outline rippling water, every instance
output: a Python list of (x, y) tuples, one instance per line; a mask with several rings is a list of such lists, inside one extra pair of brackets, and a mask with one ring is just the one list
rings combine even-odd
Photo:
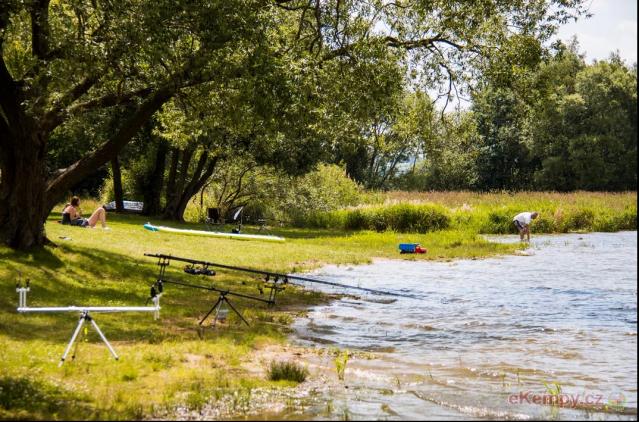
[[(328, 417), (410, 419), (433, 418), (445, 419), (494, 417), (507, 419), (558, 418), (636, 419), (637, 393), (637, 232), (534, 236), (526, 256), (508, 256), (491, 259), (444, 262), (386, 260), (360, 266), (327, 266), (315, 272), (314, 276), (333, 281), (418, 295), (422, 300), (402, 298), (390, 301), (380, 296), (347, 297), (316, 308), (295, 323), (296, 341), (302, 345), (375, 352), (375, 359), (353, 361), (347, 365), (346, 387), (322, 391), (320, 403), (330, 400), (328, 410), (310, 406), (303, 412), (305, 417)], [(563, 400), (563, 408), (534, 401)], [(518, 237), (504, 236), (493, 240), (509, 242), (518, 241)]]

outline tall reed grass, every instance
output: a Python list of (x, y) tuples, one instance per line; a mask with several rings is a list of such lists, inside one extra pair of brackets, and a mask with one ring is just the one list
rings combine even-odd
[(371, 194), (375, 203), (328, 212), (310, 214), (303, 220), (297, 222), (298, 226), (304, 227), (352, 230), (367, 230), (423, 233), (450, 228), (488, 234), (505, 234), (518, 232), (511, 221), (515, 215), (523, 211), (538, 211), (541, 215), (533, 222), (533, 231), (540, 233), (563, 233), (575, 231), (594, 231), (611, 232), (623, 230), (637, 230), (637, 217), (636, 192), (620, 193), (580, 192), (564, 194), (551, 192), (541, 192), (509, 194), (503, 193), (445, 192), (433, 192), (412, 194), (405, 192), (386, 193), (386, 199), (380, 198), (380, 194)]

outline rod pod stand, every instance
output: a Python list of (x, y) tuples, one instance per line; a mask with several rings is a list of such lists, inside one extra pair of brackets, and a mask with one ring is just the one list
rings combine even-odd
[(213, 306), (204, 317), (200, 320), (199, 324), (201, 327), (205, 320), (209, 317), (211, 313), (217, 309), (213, 323), (214, 327), (218, 319), (219, 312), (222, 308), (222, 307), (225, 302), (240, 318), (247, 326), (251, 326), (250, 325), (240, 312), (234, 307), (230, 301), (226, 296), (230, 292), (226, 291), (221, 291), (218, 299)]
[(177, 257), (171, 255), (144, 253), (145, 256), (158, 258), (158, 264), (160, 267), (160, 278), (162, 278), (165, 269), (169, 264), (170, 260), (174, 260), (193, 264), (197, 264), (209, 267), (221, 268), (230, 270), (275, 277), (276, 278), (281, 278), (281, 283), (285, 285), (289, 283), (294, 284), (290, 280), (322, 284), (331, 286), (357, 290), (379, 295), (410, 298), (411, 299), (423, 300), (422, 297), (409, 294), (395, 292), (350, 285), (312, 278), (287, 274), (275, 273), (275, 272), (259, 270), (243, 267), (234, 266), (214, 263), (206, 261)]
[[(145, 254), (145, 256), (151, 256), (158, 257), (157, 265), (159, 269), (158, 276), (156, 280), (151, 287), (151, 297), (157, 291), (162, 292), (164, 283), (180, 285), (186, 287), (200, 289), (216, 292), (220, 295), (213, 306), (199, 322), (198, 324), (201, 328), (207, 318), (215, 311), (215, 315), (213, 325), (217, 323), (222, 306), (226, 303), (231, 310), (236, 313), (241, 320), (248, 326), (251, 326), (246, 319), (231, 302), (227, 296), (236, 296), (251, 300), (267, 303), (268, 306), (274, 306), (276, 293), (285, 289), (277, 284), (278, 278), (276, 277), (274, 282), (269, 283), (268, 275), (264, 287), (270, 289), (269, 295), (269, 299), (265, 299), (228, 290), (224, 290), (210, 286), (205, 286), (173, 280), (165, 278), (166, 273), (166, 269), (170, 264), (170, 260), (173, 259), (191, 264), (191, 266), (185, 267), (185, 272), (196, 275), (215, 275), (215, 271), (208, 269), (209, 265), (207, 262), (172, 257), (167, 255), (157, 255)], [(202, 268), (197, 271), (186, 270), (193, 266), (194, 265), (202, 265)], [(261, 294), (263, 289), (260, 289)]]
[(19, 296), (19, 305), (17, 309), (18, 313), (48, 313), (71, 312), (80, 312), (80, 318), (77, 325), (58, 365), (62, 366), (66, 359), (83, 326), (87, 322), (89, 321), (107, 347), (115, 360), (119, 360), (119, 357), (89, 312), (104, 313), (129, 312), (153, 312), (156, 320), (159, 318), (160, 304), (160, 298), (162, 293), (152, 295), (153, 306), (135, 307), (107, 307), (91, 306), (81, 307), (77, 306), (59, 307), (27, 307), (27, 294), (30, 290), (29, 281), (27, 281), (26, 287), (22, 287), (20, 281), (16, 285), (16, 290)]

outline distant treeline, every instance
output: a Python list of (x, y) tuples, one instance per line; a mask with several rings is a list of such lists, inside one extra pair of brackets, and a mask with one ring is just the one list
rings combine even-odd
[(520, 77), (501, 79), (498, 71), (474, 94), (471, 110), (446, 116), (443, 122), (435, 122), (435, 135), (420, 152), (423, 159), (405, 174), (397, 173), (385, 187), (412, 190), (555, 190), (559, 191), (588, 190), (612, 191), (637, 190), (637, 66), (628, 67), (617, 57), (587, 65), (572, 49), (563, 47), (530, 72), (521, 72)]

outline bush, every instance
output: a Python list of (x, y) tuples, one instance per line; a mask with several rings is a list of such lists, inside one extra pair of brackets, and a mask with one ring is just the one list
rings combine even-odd
[(384, 229), (389, 228), (401, 232), (418, 232), (422, 233), (430, 231), (445, 229), (450, 226), (450, 218), (444, 208), (432, 205), (420, 205), (400, 204), (378, 209), (377, 212), (373, 218), (375, 222), (382, 221), (382, 225)]
[(445, 208), (434, 205), (423, 205), (400, 204), (388, 206), (359, 208), (334, 211), (327, 213), (318, 213), (298, 223), (303, 226), (322, 228), (339, 228), (349, 230), (374, 230), (378, 231), (393, 230), (400, 232), (415, 232), (424, 233), (430, 231), (441, 230), (449, 227), (451, 223), (451, 218)]
[(603, 232), (611, 232), (623, 230), (637, 230), (637, 216), (636, 207), (626, 207), (622, 213), (618, 214), (602, 213), (596, 216), (592, 230)]
[(320, 228), (340, 228), (345, 227), (346, 212), (337, 210), (339, 211), (325, 212), (314, 212), (307, 215), (306, 217), (296, 221), (297, 225), (305, 227)]
[(348, 230), (362, 230), (370, 228), (370, 216), (367, 216), (363, 209), (354, 209), (356, 210), (351, 210), (346, 213), (344, 224), (344, 228)]
[[(204, 221), (207, 207), (218, 207), (218, 199), (224, 191), (226, 196), (230, 193), (223, 189), (242, 185), (238, 203), (221, 203), (222, 207), (228, 208), (246, 201), (244, 212), (245, 222), (253, 222), (261, 218), (290, 222), (299, 226), (328, 227), (335, 223), (326, 214), (344, 207), (355, 205), (360, 201), (361, 187), (346, 175), (344, 169), (338, 166), (321, 164), (314, 170), (302, 176), (292, 177), (270, 167), (257, 167), (246, 173), (240, 172), (246, 167), (226, 168), (225, 173), (221, 171), (207, 188), (203, 197), (203, 208), (199, 207), (199, 194), (189, 202), (184, 216), (187, 221)], [(239, 184), (239, 174), (243, 174), (243, 182)]]
[(491, 234), (514, 234), (519, 233), (513, 223), (513, 218), (518, 212), (511, 209), (499, 209), (501, 210), (492, 211), (488, 213), (486, 221), (481, 226), (480, 233)]
[(268, 371), (268, 378), (273, 381), (284, 380), (299, 382), (304, 382), (309, 373), (307, 369), (294, 362), (278, 361), (272, 361)]
[(595, 218), (595, 213), (590, 209), (579, 209), (575, 211), (570, 213), (569, 213), (565, 220), (562, 231), (579, 230), (587, 230), (592, 229)]
[(361, 190), (360, 186), (346, 175), (344, 169), (335, 165), (321, 164), (313, 171), (299, 178), (293, 179), (281, 206), (291, 220), (300, 226), (311, 214), (334, 211), (340, 208), (357, 204), (360, 199)]
[(553, 218), (545, 215), (545, 214), (549, 215), (551, 213), (542, 213), (539, 217), (535, 219), (531, 225), (531, 231), (539, 233), (554, 233), (559, 231), (556, 226)]

